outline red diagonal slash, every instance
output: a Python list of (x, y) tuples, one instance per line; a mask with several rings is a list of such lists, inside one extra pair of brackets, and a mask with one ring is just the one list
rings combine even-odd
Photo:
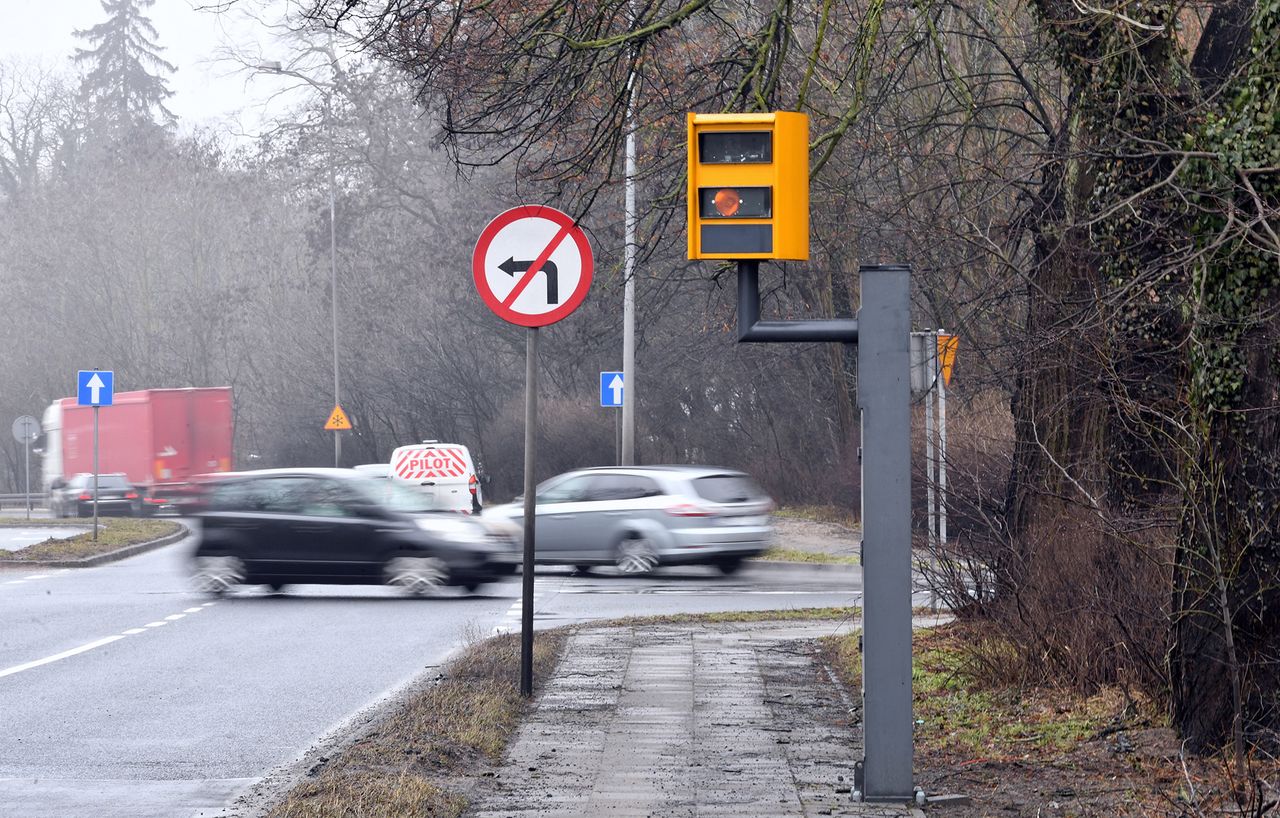
[(541, 269), (560, 242), (566, 237), (573, 226), (572, 222), (562, 226), (547, 246), (541, 252), (522, 277), (516, 284), (502, 303), (503, 308), (510, 308), (512, 304), (519, 296)]

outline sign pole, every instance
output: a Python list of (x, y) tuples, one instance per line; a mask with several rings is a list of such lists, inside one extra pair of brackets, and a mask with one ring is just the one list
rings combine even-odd
[[(946, 410), (946, 377), (938, 376), (938, 425), (939, 447), (938, 478), (938, 542), (941, 547), (945, 547), (947, 542), (947, 455)], [(945, 335), (943, 331), (939, 329), (939, 335)], [(937, 345), (934, 344), (935, 354)]]
[(30, 440), (27, 436), (24, 441), (25, 470), (24, 474), (25, 480), (25, 497), (26, 519), (30, 520), (31, 509), (30, 486), (30, 473), (29, 464)]
[(94, 446), (94, 466), (93, 485), (94, 489), (93, 502), (93, 541), (98, 542), (98, 529), (99, 519), (98, 515), (99, 471), (99, 406), (93, 406), (94, 428), (93, 442)]
[(521, 656), (520, 693), (527, 698), (533, 695), (534, 564), (536, 535), (536, 496), (535, 475), (536, 453), (538, 352), (539, 329), (567, 317), (581, 304), (589, 292), (594, 266), (588, 238), (577, 220), (556, 209), (545, 206), (524, 205), (508, 209), (493, 219), (482, 231), (472, 252), (472, 274), (479, 296), (496, 315), (510, 323), (526, 327), (526, 382), (521, 625)]
[(538, 327), (530, 327), (527, 331), (526, 370), (525, 440), (523, 530), (521, 649), (521, 695), (527, 698), (533, 696), (533, 613), (535, 530), (536, 521), (535, 472), (537, 405)]
[(926, 499), (927, 543), (930, 548), (935, 545), (936, 518), (935, 509), (935, 446), (934, 423), (935, 414), (933, 389), (937, 379), (936, 348), (935, 338), (931, 334), (926, 336), (927, 343), (924, 352), (926, 373), (925, 398), (923, 402), (925, 414), (926, 474)]

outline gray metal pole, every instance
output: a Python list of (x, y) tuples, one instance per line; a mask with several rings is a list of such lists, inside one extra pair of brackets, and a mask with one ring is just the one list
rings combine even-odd
[(861, 307), (858, 314), (858, 400), (861, 407), (863, 544), (863, 687), (864, 755), (862, 766), (863, 799), (873, 801), (905, 801), (913, 797), (911, 565), (910, 511), (909, 294), (910, 270), (908, 266), (880, 265), (861, 268)]
[[(940, 373), (937, 378), (938, 396), (938, 422), (939, 444), (938, 483), (938, 544), (945, 549), (947, 542), (947, 444), (946, 421), (946, 387), (945, 380)], [(936, 355), (937, 346), (935, 341), (934, 347)], [(940, 336), (944, 330), (938, 330)]]
[[(337, 313), (336, 236), (335, 194), (336, 182), (333, 155), (333, 142), (332, 131), (330, 90), (325, 95), (325, 108), (324, 113), (329, 142), (328, 161), (328, 183), (331, 281), (331, 305), (333, 360), (334, 402), (335, 406), (340, 406), (338, 328)], [(340, 467), (341, 457), (341, 431), (334, 430), (334, 468)]]
[(24, 447), (25, 469), (24, 474), (25, 484), (25, 497), (26, 519), (29, 520), (31, 509), (29, 465), (30, 439), (28, 435), (24, 432)]
[(926, 344), (932, 344), (932, 348), (925, 349), (926, 370), (926, 392), (924, 398), (926, 450), (926, 499), (927, 543), (932, 548), (935, 543), (936, 520), (934, 487), (935, 483), (934, 395), (933, 391), (936, 378), (936, 336), (930, 334), (924, 338)]
[(94, 405), (93, 409), (94, 425), (94, 434), (93, 439), (94, 455), (93, 460), (94, 464), (93, 485), (94, 490), (93, 497), (93, 541), (98, 541), (98, 526), (99, 522), (98, 511), (99, 475), (99, 406)]
[(628, 77), (628, 99), (626, 123), (625, 169), (624, 260), (623, 374), (624, 388), (624, 402), (622, 408), (622, 451), (620, 465), (629, 466), (635, 464), (635, 408), (638, 395), (635, 362), (635, 240), (636, 215), (635, 208), (635, 146), (633, 122), (635, 94), (635, 76), (633, 71)]
[(521, 642), (521, 696), (528, 697), (533, 696), (533, 618), (535, 531), (536, 521), (535, 472), (537, 399), (538, 327), (532, 327), (527, 330), (526, 366), (525, 456), (524, 467), (522, 590)]

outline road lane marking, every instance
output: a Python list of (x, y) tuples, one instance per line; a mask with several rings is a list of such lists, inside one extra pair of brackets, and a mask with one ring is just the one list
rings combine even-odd
[(54, 655), (11, 667), (0, 671), (0, 678), (18, 673), (68, 658), (125, 638), (123, 634), (112, 635)]
[[(510, 607), (505, 614), (505, 618), (516, 621), (497, 625), (493, 629), (493, 633), (498, 634), (510, 633), (520, 629), (521, 625), (523, 598), (521, 595)], [(536, 619), (539, 605), (546, 602), (547, 598), (559, 593), (565, 579), (558, 580), (545, 581), (541, 587), (535, 586), (535, 592), (533, 596), (533, 602), (534, 614)]]
[(20, 585), (35, 580), (54, 578), (58, 575), (70, 569), (59, 569), (46, 574), (41, 574), (29, 575), (15, 579), (4, 581), (0, 586), (15, 585)]
[(189, 608), (184, 610), (183, 613), (190, 614), (200, 612), (204, 607), (195, 607)]
[[(184, 617), (187, 612), (168, 616), (162, 621), (154, 621), (140, 628), (129, 628), (118, 634), (102, 638), (66, 651), (36, 660), (0, 670), (0, 678), (18, 673), (65, 659), (112, 643), (127, 637), (143, 633), (148, 629), (154, 629)], [(210, 602), (191, 610), (198, 611), (217, 603)]]

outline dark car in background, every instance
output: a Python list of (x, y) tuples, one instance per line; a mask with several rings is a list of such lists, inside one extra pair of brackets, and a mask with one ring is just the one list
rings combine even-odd
[[(714, 565), (726, 575), (739, 569), (745, 558), (760, 554), (770, 546), (773, 534), (770, 516), (774, 503), (749, 475), (741, 472), (704, 466), (651, 466), (582, 469), (549, 479), (537, 487), (535, 562), (543, 564), (571, 564), (583, 571), (598, 565), (615, 565), (622, 573), (648, 573), (661, 565), (698, 564)], [(522, 502), (486, 509), (484, 517), (501, 519), (519, 527), (523, 522)]]
[[(66, 481), (55, 481), (50, 490), (50, 510), (53, 517), (91, 517), (94, 513), (94, 474), (81, 473)], [(140, 494), (123, 473), (98, 474), (98, 515), (103, 516), (136, 516), (142, 513)]]
[(460, 586), (471, 591), (509, 571), (514, 556), (508, 538), (492, 535), (486, 527), (463, 515), (430, 511), (428, 500), (414, 492), (344, 469), (280, 469), (226, 474), (202, 486), (202, 496), (193, 508), (198, 542), (193, 557), (194, 578), (199, 589), (220, 595), (240, 584), (265, 584), (277, 590), (288, 584), (390, 584), (420, 595), (444, 586)]

